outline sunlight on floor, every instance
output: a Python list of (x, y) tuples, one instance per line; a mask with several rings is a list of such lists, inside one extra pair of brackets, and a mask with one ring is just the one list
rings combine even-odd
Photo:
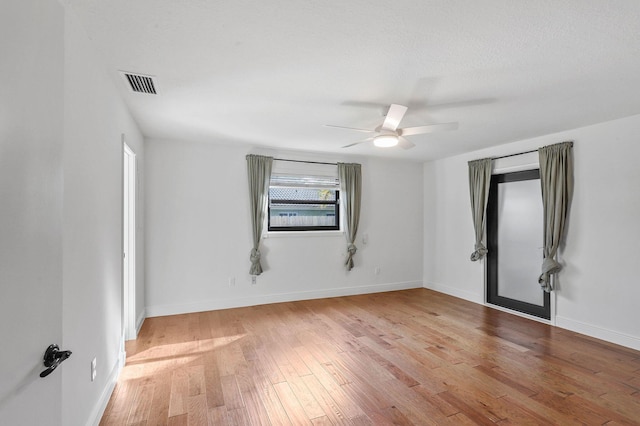
[(120, 380), (129, 380), (141, 378), (149, 374), (149, 370), (162, 370), (176, 368), (187, 364), (193, 361), (198, 357), (208, 352), (225, 346), (244, 338), (247, 334), (238, 334), (238, 335), (202, 340), (155, 346), (149, 349), (128, 357), (120, 376)]

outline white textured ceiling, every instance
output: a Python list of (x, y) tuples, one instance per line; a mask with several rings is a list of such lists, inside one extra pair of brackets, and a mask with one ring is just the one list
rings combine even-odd
[[(640, 0), (395, 0), (108, 0), (64, 0), (81, 20), (108, 72), (112, 76), (146, 137), (248, 144), (287, 149), (378, 155), (419, 160), (433, 159), (640, 113)], [(362, 139), (363, 133), (324, 127), (323, 123), (371, 129), (383, 121), (380, 105), (393, 103), (411, 106), (400, 127), (455, 121), (461, 123), (458, 131), (408, 137), (418, 146), (411, 150), (374, 148), (370, 143), (343, 150), (341, 146)], [(160, 93), (156, 96), (130, 93), (116, 71), (122, 70), (155, 75)]]

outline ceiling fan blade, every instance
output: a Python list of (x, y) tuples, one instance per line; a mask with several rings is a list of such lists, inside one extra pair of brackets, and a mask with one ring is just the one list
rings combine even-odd
[(450, 123), (444, 123), (428, 125), (415, 127), (411, 127), (402, 129), (398, 129), (398, 133), (403, 136), (407, 136), (427, 133), (431, 133), (441, 131), (454, 130), (458, 129), (458, 122), (452, 122)]
[(388, 111), (384, 121), (381, 127), (384, 130), (395, 131), (400, 123), (405, 114), (407, 110), (406, 106), (395, 104), (391, 104)]
[(363, 140), (361, 140), (347, 145), (340, 147), (343, 148), (348, 148), (359, 144), (373, 140), (373, 138), (368, 138)]
[(401, 137), (399, 137), (398, 140), (398, 146), (406, 150), (415, 147), (415, 144), (405, 138)]
[(374, 133), (375, 131), (376, 130), (365, 129), (349, 127), (334, 125), (325, 124), (324, 126), (327, 127), (344, 129), (362, 132), (369, 133)]

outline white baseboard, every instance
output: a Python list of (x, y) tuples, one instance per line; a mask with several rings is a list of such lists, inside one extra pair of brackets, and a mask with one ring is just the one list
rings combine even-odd
[(124, 367), (126, 363), (126, 351), (123, 349), (119, 354), (118, 362), (119, 364), (119, 368), (118, 375), (116, 375), (116, 379), (117, 381), (117, 377)]
[[(622, 333), (610, 330), (590, 324), (556, 315), (555, 320), (555, 326), (572, 331), (633, 349), (640, 350), (640, 338)], [(483, 294), (476, 294), (445, 285), (425, 282), (424, 287), (436, 291), (476, 303), (485, 305), (485, 304)], [(500, 309), (515, 315), (520, 314), (513, 311), (500, 308), (493, 305), (486, 305), (495, 309)], [(533, 318), (529, 318), (534, 320), (547, 323), (546, 321)], [(553, 325), (553, 321), (549, 321), (550, 325)], [(526, 315), (519, 315), (526, 317)]]
[(146, 311), (148, 317), (153, 317), (216, 310), (285, 302), (365, 294), (419, 288), (423, 287), (422, 281), (409, 281), (406, 282), (381, 284), (310, 291), (264, 295), (240, 298), (208, 300), (204, 301), (184, 304), (167, 305), (147, 306)]
[(136, 336), (138, 335), (146, 317), (146, 309), (143, 309), (136, 321)]
[(425, 288), (440, 292), (446, 294), (466, 300), (476, 303), (480, 304), (484, 304), (484, 298), (483, 294), (478, 294), (461, 290), (457, 288), (441, 284), (425, 282), (424, 287)]
[(559, 316), (556, 316), (556, 325), (561, 328), (583, 334), (623, 346), (637, 350), (640, 350), (640, 338), (629, 335), (590, 324), (575, 320)]
[(90, 414), (88, 425), (98, 426), (117, 382), (118, 377), (124, 364), (123, 359), (123, 353), (121, 352), (116, 362), (111, 371), (99, 400), (92, 411), (91, 416)]

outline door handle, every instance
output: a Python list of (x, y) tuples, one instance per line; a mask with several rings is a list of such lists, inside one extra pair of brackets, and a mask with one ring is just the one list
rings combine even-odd
[(58, 345), (52, 344), (46, 349), (43, 362), (44, 366), (48, 368), (40, 373), (40, 377), (43, 378), (49, 375), (54, 370), (65, 360), (71, 356), (72, 352), (70, 351), (60, 351)]

